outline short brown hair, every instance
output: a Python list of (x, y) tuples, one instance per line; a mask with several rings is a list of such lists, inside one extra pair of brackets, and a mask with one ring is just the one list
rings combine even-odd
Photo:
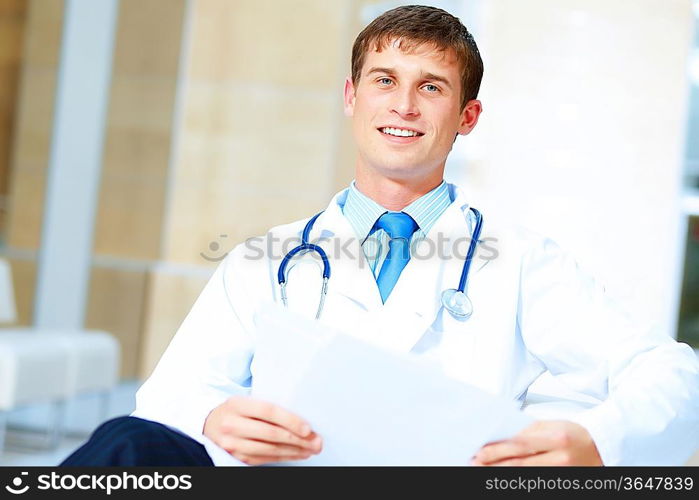
[(423, 44), (433, 44), (439, 51), (454, 49), (461, 68), (461, 108), (463, 109), (468, 101), (477, 97), (483, 73), (483, 64), (476, 44), (472, 36), (458, 18), (439, 8), (415, 5), (397, 7), (384, 13), (372, 21), (358, 36), (353, 44), (351, 65), (352, 80), (356, 86), (359, 81), (366, 54), (370, 50), (380, 51), (394, 40), (400, 39), (400, 49), (407, 51)]

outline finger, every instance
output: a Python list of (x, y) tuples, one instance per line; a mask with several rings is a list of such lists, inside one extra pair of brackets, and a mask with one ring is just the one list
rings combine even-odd
[(264, 442), (240, 438), (232, 438), (227, 444), (235, 453), (251, 457), (264, 456), (277, 456), (286, 458), (290, 457), (303, 456), (307, 457), (313, 454), (310, 450), (302, 449), (298, 447)]
[(282, 444), (297, 447), (302, 450), (309, 450), (315, 453), (321, 452), (322, 447), (322, 440), (317, 434), (313, 433), (309, 434), (306, 438), (301, 438), (292, 432), (284, 428), (259, 420), (243, 417), (238, 417), (229, 425), (236, 436), (265, 442)]
[(307, 459), (309, 456), (301, 455), (289, 457), (285, 457), (276, 455), (266, 456), (251, 456), (241, 455), (235, 457), (247, 465), (254, 466), (267, 464), (269, 463), (294, 461)]
[(491, 463), (487, 465), (494, 466), (548, 466), (565, 465), (562, 462), (561, 453), (555, 452), (545, 452), (529, 456), (519, 457), (515, 457)]
[(555, 451), (543, 453), (524, 458), (522, 462), (522, 466), (562, 466), (571, 465), (570, 459), (568, 453), (557, 450)]
[(569, 442), (565, 429), (559, 421), (537, 421), (532, 424), (510, 439), (487, 444), (478, 452), (474, 458), (483, 463), (489, 463), (510, 458), (533, 455), (539, 453), (565, 447)]
[(240, 414), (246, 416), (269, 422), (284, 428), (303, 438), (308, 436), (312, 431), (310, 425), (298, 416), (274, 404), (250, 398), (244, 398), (240, 403), (238, 407)]
[(542, 448), (543, 444), (535, 440), (514, 438), (513, 439), (492, 443), (485, 446), (479, 450), (474, 459), (478, 462), (485, 465), (511, 458), (528, 456), (547, 450)]

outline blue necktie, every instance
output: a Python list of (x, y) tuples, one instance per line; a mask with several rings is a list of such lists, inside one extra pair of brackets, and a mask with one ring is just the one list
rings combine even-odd
[(393, 289), (402, 271), (410, 259), (410, 238), (418, 226), (414, 220), (407, 214), (402, 212), (387, 212), (378, 219), (375, 225), (376, 229), (383, 229), (390, 237), (388, 253), (382, 265), (377, 281), (382, 300), (384, 304)]

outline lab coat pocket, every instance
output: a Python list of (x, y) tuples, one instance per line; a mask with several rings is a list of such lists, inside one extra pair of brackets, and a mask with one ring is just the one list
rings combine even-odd
[(470, 320), (464, 321), (455, 318), (442, 307), (437, 314), (434, 321), (411, 352), (422, 357), (425, 357), (439, 364), (446, 375), (469, 383), (472, 379), (474, 360), (474, 331)]

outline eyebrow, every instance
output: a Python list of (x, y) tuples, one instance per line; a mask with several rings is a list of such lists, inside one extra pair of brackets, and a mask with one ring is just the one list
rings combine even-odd
[[(451, 89), (453, 88), (450, 82), (444, 77), (429, 72), (427, 73), (423, 73), (422, 76), (425, 79), (430, 80), (437, 81), (442, 83)], [(395, 69), (391, 68), (377, 67), (373, 67), (367, 72), (367, 76), (376, 73), (380, 73), (392, 75), (396, 74)]]
[(428, 80), (432, 80), (440, 82), (444, 84), (451, 89), (452, 87), (451, 83), (445, 78), (441, 76), (431, 73), (425, 73), (423, 77)]

